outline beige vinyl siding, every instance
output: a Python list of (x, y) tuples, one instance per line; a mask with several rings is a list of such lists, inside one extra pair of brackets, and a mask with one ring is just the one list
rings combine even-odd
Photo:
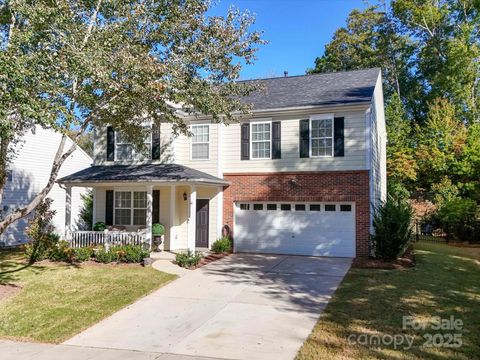
[(191, 138), (185, 135), (179, 135), (175, 140), (174, 150), (175, 152), (175, 163), (179, 164), (199, 170), (214, 176), (218, 176), (218, 127), (221, 125), (197, 122), (192, 122), (192, 124), (205, 124), (209, 125), (209, 160), (193, 160), (191, 156), (192, 146)]
[[(366, 169), (365, 126), (365, 111), (356, 111), (354, 112), (335, 112), (334, 117), (344, 117), (344, 140), (345, 152), (343, 157), (299, 158), (299, 121), (309, 117), (309, 115), (299, 116), (285, 116), (269, 118), (273, 121), (281, 121), (281, 159), (253, 160), (240, 160), (240, 124), (233, 124), (222, 128), (223, 139), (222, 144), (222, 167), (223, 173), (251, 172), (301, 171), (322, 171)], [(322, 114), (318, 111), (311, 114)], [(258, 120), (254, 118), (251, 122)]]
[(173, 145), (175, 141), (175, 138), (172, 134), (170, 124), (161, 124), (160, 131), (160, 139), (161, 153), (160, 160), (132, 161), (106, 161), (107, 127), (99, 127), (94, 129), (94, 144), (93, 159), (95, 165), (129, 164), (136, 163), (136, 164), (145, 163), (170, 163), (174, 162)]
[(383, 95), (381, 77), (379, 76), (374, 93), (368, 121), (370, 122), (370, 138), (371, 150), (370, 154), (371, 188), (371, 201), (374, 208), (380, 205), (386, 198), (386, 134), (383, 101)]

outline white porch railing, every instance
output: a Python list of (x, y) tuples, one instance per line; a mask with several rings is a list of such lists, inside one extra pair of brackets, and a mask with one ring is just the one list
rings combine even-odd
[(146, 230), (135, 232), (113, 231), (73, 231), (70, 242), (72, 248), (77, 248), (101, 245), (113, 246), (118, 245), (141, 245), (146, 243)]

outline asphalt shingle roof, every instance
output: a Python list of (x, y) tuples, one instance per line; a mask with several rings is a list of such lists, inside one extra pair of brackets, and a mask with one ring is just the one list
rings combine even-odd
[(374, 89), (380, 71), (379, 67), (371, 69), (342, 72), (325, 73), (254, 80), (247, 81), (257, 81), (263, 84), (265, 90), (255, 92), (247, 96), (242, 98), (242, 101), (253, 104), (255, 110), (262, 110), (280, 108), (307, 106), (332, 105), (350, 104), (370, 102)]
[(89, 167), (80, 171), (57, 180), (58, 183), (77, 183), (100, 182), (147, 182), (151, 181), (156, 182), (197, 182), (224, 185), (229, 185), (227, 181), (191, 168), (176, 164), (141, 164), (139, 165), (98, 165)]

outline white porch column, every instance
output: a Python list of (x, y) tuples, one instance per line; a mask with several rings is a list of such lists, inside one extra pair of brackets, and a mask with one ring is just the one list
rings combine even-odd
[(217, 238), (221, 238), (222, 237), (223, 219), (223, 186), (219, 186), (218, 188), (217, 201)]
[(188, 245), (188, 250), (195, 251), (196, 224), (196, 197), (197, 199), (196, 187), (193, 185), (191, 185), (190, 190), (189, 216), (188, 229), (188, 237), (187, 241)]
[(173, 185), (170, 188), (170, 212), (169, 217), (170, 221), (169, 236), (169, 250), (173, 250), (177, 249), (175, 235), (175, 229), (176, 223), (175, 225), (176, 207), (176, 187), (177, 186)]
[[(95, 188), (93, 188), (92, 192), (93, 200), (93, 204), (92, 221), (92, 228), (97, 221), (97, 189)], [(94, 230), (92, 229), (94, 228), (90, 229), (88, 230)]]
[(71, 228), (72, 218), (71, 206), (72, 198), (72, 187), (70, 186), (66, 186), (65, 189), (66, 195), (65, 216), (65, 238), (68, 242), (72, 240), (72, 226)]
[(148, 187), (147, 185), (147, 199), (146, 220), (146, 243), (148, 244), (149, 248), (150, 249), (151, 249), (152, 241), (152, 224), (153, 202), (153, 185), (149, 185)]

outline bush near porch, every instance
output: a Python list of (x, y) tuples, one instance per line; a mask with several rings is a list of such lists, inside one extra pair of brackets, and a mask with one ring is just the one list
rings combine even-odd
[(59, 343), (78, 333), (145, 295), (173, 280), (176, 276), (158, 271), (150, 267), (145, 267), (135, 264), (111, 264), (107, 265), (92, 263), (74, 264), (42, 262), (29, 265), (24, 255), (19, 251), (0, 251), (0, 287), (5, 286), (10, 288), (14, 285), (20, 288), (19, 292), (7, 298), (0, 298), (0, 337), (20, 340)]

